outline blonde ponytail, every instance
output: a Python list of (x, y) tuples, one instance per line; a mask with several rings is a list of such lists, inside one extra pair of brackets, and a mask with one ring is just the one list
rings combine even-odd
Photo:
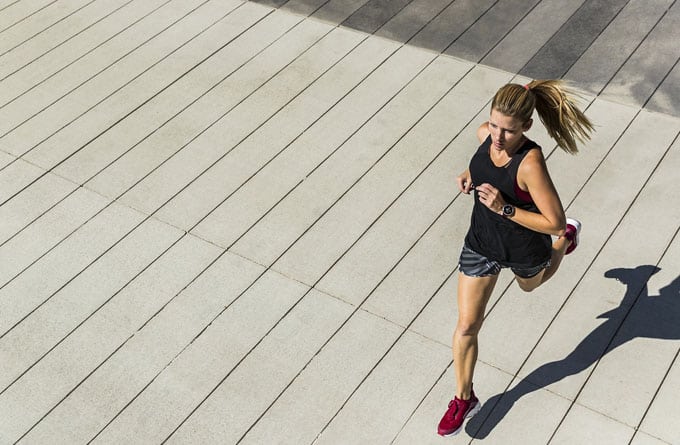
[(564, 151), (574, 154), (578, 152), (576, 140), (583, 143), (590, 139), (590, 134), (593, 130), (593, 124), (578, 107), (574, 100), (575, 94), (564, 86), (564, 82), (560, 80), (534, 80), (524, 86), (517, 84), (508, 84), (499, 89), (492, 102), (492, 108), (504, 114), (525, 122), (530, 119), (535, 109), (549, 134)]

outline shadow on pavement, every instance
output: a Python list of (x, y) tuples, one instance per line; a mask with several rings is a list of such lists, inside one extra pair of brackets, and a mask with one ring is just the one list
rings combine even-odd
[(649, 296), (647, 283), (650, 277), (659, 271), (658, 266), (642, 265), (633, 269), (625, 268), (611, 269), (603, 275), (608, 278), (614, 278), (626, 285), (627, 289), (620, 306), (597, 317), (606, 320), (579, 343), (575, 350), (561, 360), (545, 364), (534, 370), (510, 390), (492, 397), (483, 406), (480, 412), (467, 423), (466, 432), (473, 438), (484, 438), (488, 436), (521, 397), (585, 370), (596, 362), (608, 352), (635, 338), (680, 339), (680, 325), (677, 321), (680, 317), (680, 275), (668, 285), (661, 289), (658, 296)]

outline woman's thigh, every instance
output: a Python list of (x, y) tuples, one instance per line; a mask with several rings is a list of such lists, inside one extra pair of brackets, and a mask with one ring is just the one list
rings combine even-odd
[(459, 273), (458, 290), (458, 321), (470, 326), (476, 325), (480, 326), (485, 313), (485, 309), (499, 275), (494, 275), (479, 277), (474, 277), (468, 276), (463, 273)]

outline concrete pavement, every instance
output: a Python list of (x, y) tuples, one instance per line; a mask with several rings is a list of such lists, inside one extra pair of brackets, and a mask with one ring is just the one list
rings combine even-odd
[[(674, 194), (680, 164), (677, 24), (680, 6), (676, 1), (471, 1), (297, 0), (259, 3), (236, 0), (0, 0), (0, 443), (268, 443), (371, 444), (486, 443), (679, 444), (680, 338), (680, 199)], [(449, 340), (455, 321), (456, 262), (469, 219), (472, 199), (455, 191), (454, 176), (465, 168), (476, 144), (474, 131), (488, 114), (489, 100), (500, 85), (541, 77), (564, 77), (583, 93), (582, 104), (598, 129), (577, 157), (557, 151), (540, 124), (528, 134), (543, 145), (550, 171), (568, 213), (585, 223), (580, 246), (550, 282), (531, 294), (521, 292), (508, 272), (503, 272), (491, 300), (481, 337), (475, 389), (485, 406), (454, 439), (436, 436), (436, 426), (455, 390)]]

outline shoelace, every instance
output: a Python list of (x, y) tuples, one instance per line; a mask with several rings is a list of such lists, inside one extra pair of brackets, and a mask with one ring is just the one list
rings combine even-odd
[[(459, 408), (459, 406), (454, 399), (450, 401), (449, 406), (448, 404), (449, 409), (447, 412), (448, 416), (452, 419), (454, 418)], [(455, 406), (455, 409), (453, 410), (450, 409), (454, 406)]]

